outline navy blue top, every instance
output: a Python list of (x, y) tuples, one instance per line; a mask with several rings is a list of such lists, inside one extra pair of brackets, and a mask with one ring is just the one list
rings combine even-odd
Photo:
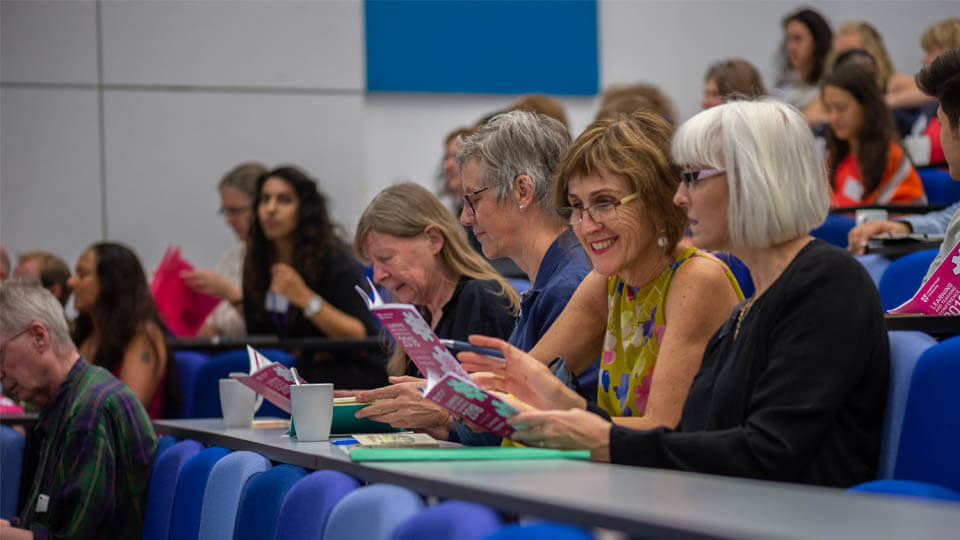
[[(541, 261), (533, 287), (522, 294), (520, 309), (513, 331), (508, 339), (509, 343), (525, 351), (529, 351), (547, 331), (564, 308), (583, 279), (591, 270), (591, 266), (582, 246), (570, 228), (553, 242)], [(457, 423), (457, 434), (463, 444), (475, 446), (499, 444), (499, 437), (491, 433), (476, 433), (466, 426)], [(592, 392), (592, 397), (586, 396), (588, 400), (596, 401), (597, 376), (599, 365), (599, 360), (577, 378), (581, 387)]]

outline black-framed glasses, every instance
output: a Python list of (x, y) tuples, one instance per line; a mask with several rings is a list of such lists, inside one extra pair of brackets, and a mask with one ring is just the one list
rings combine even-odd
[(689, 188), (699, 186), (704, 180), (726, 173), (725, 169), (710, 168), (704, 169), (683, 172), (681, 178), (682, 182)]
[(617, 208), (622, 205), (635, 199), (640, 195), (637, 193), (632, 193), (617, 201), (601, 202), (588, 207), (581, 207), (567, 206), (557, 208), (557, 213), (572, 226), (581, 224), (584, 212), (588, 214), (595, 223), (601, 223), (609, 221), (617, 217)]
[(477, 196), (491, 188), (488, 186), (468, 194), (464, 194), (463, 197), (472, 215), (476, 215), (475, 205), (474, 202)]

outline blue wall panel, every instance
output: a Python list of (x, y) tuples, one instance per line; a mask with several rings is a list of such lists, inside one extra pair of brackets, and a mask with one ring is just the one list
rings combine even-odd
[(595, 95), (599, 87), (597, 0), (365, 0), (367, 76), (368, 91), (479, 93), (499, 93), (516, 94), (532, 92), (565, 95)]

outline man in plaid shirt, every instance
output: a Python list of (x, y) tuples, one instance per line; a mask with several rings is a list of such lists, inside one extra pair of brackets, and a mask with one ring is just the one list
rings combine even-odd
[(79, 355), (70, 338), (62, 308), (50, 292), (34, 284), (14, 279), (0, 284), (0, 381), (5, 392), (42, 408), (30, 439), (24, 461), (36, 460), (35, 473), (19, 516), (10, 523), (0, 519), (0, 536), (7, 540), (23, 538), (141, 538), (151, 466), (157, 441), (146, 412), (135, 395), (125, 385), (104, 369), (90, 365)]

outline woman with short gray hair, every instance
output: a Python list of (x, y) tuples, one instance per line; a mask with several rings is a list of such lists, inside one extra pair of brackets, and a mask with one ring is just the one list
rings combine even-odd
[(674, 158), (686, 171), (673, 201), (688, 212), (694, 244), (705, 249), (729, 250), (746, 263), (757, 287), (754, 296), (735, 307), (724, 325), (712, 337), (684, 405), (677, 429), (634, 430), (582, 410), (529, 412), (511, 418), (517, 440), (539, 446), (590, 449), (592, 459), (625, 464), (846, 488), (876, 477), (889, 369), (888, 343), (878, 293), (865, 269), (844, 251), (807, 234), (827, 216), (829, 198), (816, 145), (803, 117), (795, 108), (770, 100), (730, 102), (701, 112), (678, 129), (671, 146)]

